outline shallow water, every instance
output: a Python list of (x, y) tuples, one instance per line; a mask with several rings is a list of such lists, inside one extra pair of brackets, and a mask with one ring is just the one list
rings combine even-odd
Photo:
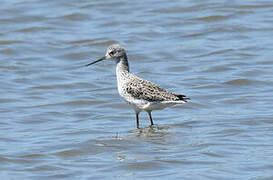
[[(0, 74), (1, 78), (0, 117), (0, 174), (3, 179), (181, 179), (208, 179), (273, 179), (273, 120), (272, 116), (273, 56), (273, 3), (269, 1), (152, 1), (143, 2), (71, 0), (50, 1), (34, 0), (3, 0), (0, 9)], [(148, 79), (173, 92), (185, 94), (191, 98), (191, 102), (160, 111), (153, 111), (155, 126), (150, 129), (147, 114), (140, 114), (140, 130), (135, 129), (135, 114), (123, 101), (119, 96), (116, 87), (115, 68), (112, 62), (102, 62), (86, 69), (84, 65), (104, 55), (107, 46), (114, 43), (119, 43), (126, 47), (130, 63), (131, 71), (141, 77)]]

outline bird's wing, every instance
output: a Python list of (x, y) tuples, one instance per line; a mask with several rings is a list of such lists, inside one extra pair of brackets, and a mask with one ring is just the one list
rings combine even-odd
[(186, 96), (182, 95), (178, 95), (168, 92), (162, 88), (151, 82), (140, 78), (134, 75), (131, 75), (135, 77), (133, 77), (127, 82), (125, 86), (126, 88), (126, 92), (136, 99), (143, 99), (151, 102), (160, 101), (182, 101), (186, 102), (187, 99)]

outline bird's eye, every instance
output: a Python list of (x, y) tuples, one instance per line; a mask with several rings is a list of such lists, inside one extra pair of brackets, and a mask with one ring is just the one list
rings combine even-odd
[(108, 55), (112, 55), (110, 56), (114, 55), (114, 51), (112, 51), (108, 53), (110, 54)]

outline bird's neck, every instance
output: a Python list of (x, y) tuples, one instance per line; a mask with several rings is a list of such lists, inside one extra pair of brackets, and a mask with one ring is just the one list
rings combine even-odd
[(129, 67), (128, 63), (127, 56), (117, 59), (116, 64), (117, 62), (116, 67), (116, 75), (117, 79), (118, 91), (121, 96), (123, 96), (124, 92), (122, 91), (124, 91), (123, 86), (126, 81), (127, 77), (128, 79), (129, 73)]
[(121, 57), (118, 59), (117, 58), (116, 64), (117, 62), (116, 67), (116, 71), (118, 72), (129, 73), (129, 66), (126, 54), (125, 56)]

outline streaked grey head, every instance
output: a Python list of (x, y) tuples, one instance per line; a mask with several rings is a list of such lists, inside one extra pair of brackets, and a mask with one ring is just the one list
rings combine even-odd
[(106, 56), (105, 54), (106, 59), (116, 59), (126, 56), (126, 54), (125, 50), (121, 45), (117, 44), (114, 44), (112, 45), (107, 48)]
[(91, 65), (103, 60), (108, 60), (112, 59), (113, 60), (118, 60), (122, 58), (126, 58), (126, 53), (125, 49), (120, 45), (118, 44), (114, 44), (110, 46), (107, 49), (105, 56), (104, 56), (97, 60), (86, 65), (87, 66)]

